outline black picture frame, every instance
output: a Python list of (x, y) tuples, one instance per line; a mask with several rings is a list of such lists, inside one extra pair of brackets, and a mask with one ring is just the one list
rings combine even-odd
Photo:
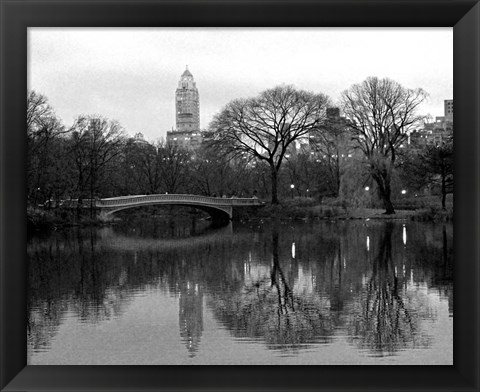
[[(110, 1), (0, 0), (1, 50), (0, 217), (1, 284), (0, 331), (0, 388), (5, 391), (73, 390), (80, 391), (116, 390), (120, 391), (141, 390), (178, 391), (182, 390), (229, 391), (335, 390), (376, 391), (479, 391), (479, 334), (479, 212), (480, 51), (480, 3), (469, 0), (376, 0), (296, 1), (292, 0), (222, 1), (211, 0), (143, 1), (124, 0)], [(242, 26), (247, 27), (262, 26), (431, 27), (454, 27), (455, 164), (454, 251), (455, 268), (454, 365), (450, 366), (227, 366), (26, 366), (26, 238), (25, 151), (26, 141), (25, 122), (25, 96), (27, 89), (27, 27), (75, 27), (80, 26), (130, 27), (153, 26)]]

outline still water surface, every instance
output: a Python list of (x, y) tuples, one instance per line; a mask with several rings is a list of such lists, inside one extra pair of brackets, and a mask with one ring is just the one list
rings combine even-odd
[(453, 364), (453, 225), (447, 224), (367, 221), (299, 223), (234, 223), (220, 229), (210, 229), (207, 222), (169, 222), (131, 219), (115, 226), (89, 230), (76, 229), (30, 239), (28, 245), (29, 271), (28, 316), (28, 364), (35, 364), (311, 364)]

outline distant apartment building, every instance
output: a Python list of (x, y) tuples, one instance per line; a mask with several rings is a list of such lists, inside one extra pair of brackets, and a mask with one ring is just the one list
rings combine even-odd
[(179, 131), (173, 130), (171, 131), (167, 131), (167, 142), (171, 144), (179, 146), (183, 148), (193, 150), (198, 149), (201, 145), (203, 140), (201, 131)]
[(196, 149), (202, 144), (202, 136), (200, 130), (199, 101), (199, 94), (193, 76), (187, 67), (181, 76), (175, 94), (176, 124), (176, 128), (171, 131), (167, 131), (167, 142), (173, 144), (189, 149)]
[(143, 134), (139, 132), (137, 133), (136, 133), (132, 139), (133, 142), (137, 144), (148, 144), (148, 143), (145, 139)]
[(444, 116), (437, 116), (434, 122), (429, 123), (425, 123), (423, 129), (416, 130), (409, 135), (409, 143), (412, 148), (422, 148), (431, 145), (440, 145), (449, 140), (450, 140), (453, 135), (453, 100), (444, 100)]
[(444, 103), (444, 113), (446, 118), (451, 120), (452, 122), (453, 120), (453, 99), (449, 99), (451, 100), (445, 100)]
[(326, 109), (326, 121), (317, 131), (310, 133), (307, 144), (304, 139), (300, 141), (300, 150), (304, 153), (308, 151), (313, 159), (340, 158), (350, 158), (354, 152), (351, 136), (348, 127), (348, 121), (340, 112), (340, 108), (336, 107), (331, 107)]

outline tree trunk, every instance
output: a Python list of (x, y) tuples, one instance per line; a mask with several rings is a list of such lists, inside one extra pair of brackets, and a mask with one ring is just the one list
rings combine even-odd
[(441, 171), (441, 185), (442, 203), (442, 209), (445, 210), (446, 210), (446, 175), (443, 164), (442, 166)]
[(446, 188), (446, 180), (445, 176), (442, 175), (442, 209), (445, 210), (446, 210), (446, 193), (447, 195)]
[(340, 194), (340, 166), (339, 151), (337, 151), (336, 168), (336, 175), (335, 184), (336, 188), (335, 191), (335, 195), (337, 198)]
[(387, 182), (386, 180), (385, 187), (384, 204), (385, 210), (386, 208), (385, 214), (395, 214), (395, 211), (393, 205), (391, 201), (391, 191), (389, 178)]
[(277, 187), (278, 173), (274, 166), (272, 164), (271, 166), (271, 193), (272, 191), (271, 199), (271, 203), (274, 204), (279, 204), (279, 202), (277, 192), (278, 192)]
[(378, 185), (379, 195), (384, 205), (385, 210), (384, 214), (395, 214), (395, 210), (391, 201), (391, 196), (390, 177), (388, 173), (377, 174), (372, 176)]
[(94, 196), (95, 176), (95, 169), (92, 169), (90, 177), (90, 207), (89, 205), (90, 211), (90, 218), (93, 219), (94, 215), (94, 208), (93, 204)]

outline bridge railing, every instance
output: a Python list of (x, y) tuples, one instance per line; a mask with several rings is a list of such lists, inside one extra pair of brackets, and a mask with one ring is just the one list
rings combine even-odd
[(129, 205), (137, 205), (158, 202), (172, 203), (185, 202), (189, 204), (215, 205), (222, 206), (238, 206), (259, 205), (262, 203), (256, 198), (238, 198), (234, 197), (230, 198), (221, 198), (195, 195), (175, 194), (157, 194), (153, 195), (140, 195), (101, 199), (96, 200), (96, 206), (100, 208), (111, 207), (117, 207)]

